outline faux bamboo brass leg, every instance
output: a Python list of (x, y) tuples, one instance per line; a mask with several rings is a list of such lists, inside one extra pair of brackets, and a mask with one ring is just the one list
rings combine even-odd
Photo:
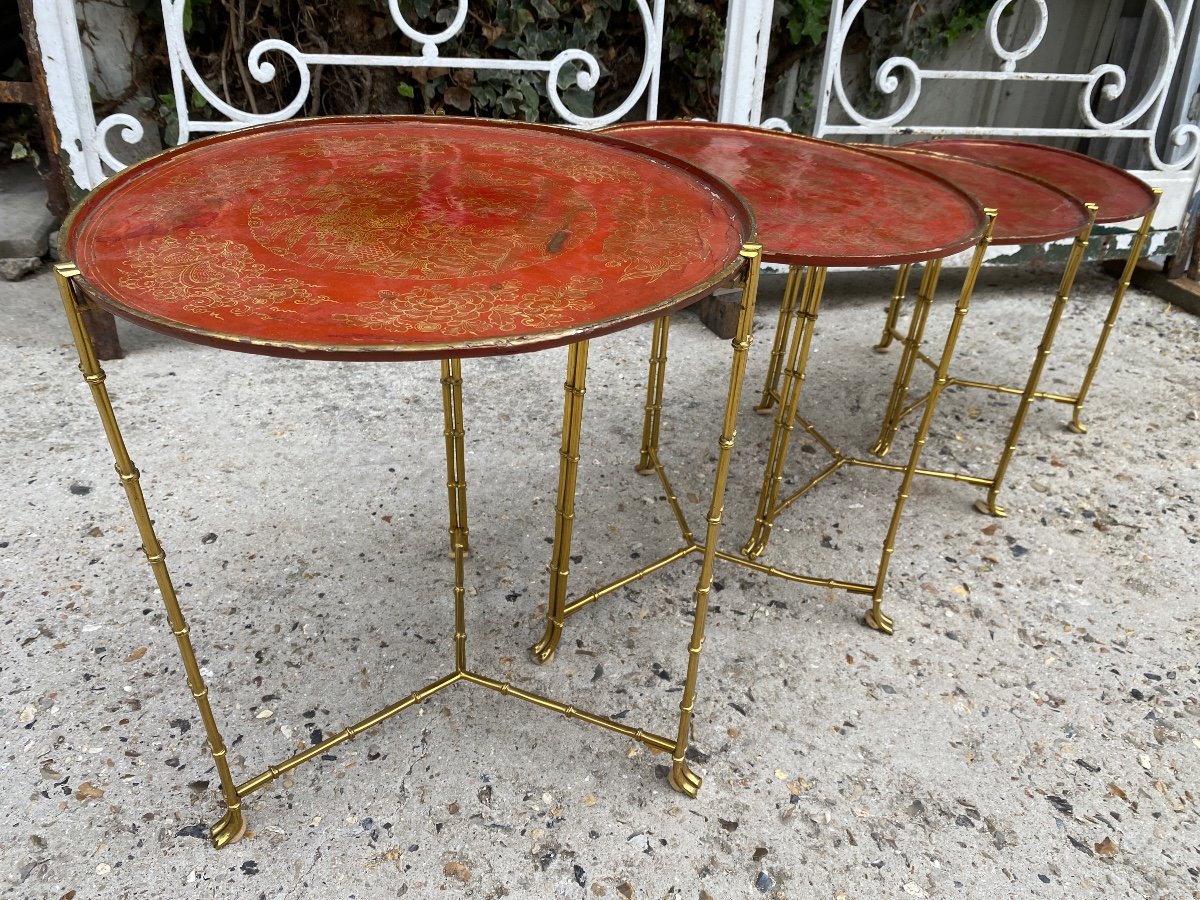
[(907, 287), (911, 270), (911, 264), (902, 264), (898, 269), (893, 295), (890, 302), (885, 323), (879, 343), (873, 347), (875, 352), (882, 353), (886, 352), (891, 345), (898, 320), (902, 304), (907, 292)]
[[(556, 507), (556, 524), (552, 552), (550, 588), (544, 636), (530, 649), (534, 658), (541, 663), (549, 662), (559, 644), (564, 620), (574, 519), (575, 499), (589, 342), (583, 341), (569, 346), (560, 456), (560, 467)], [(666, 320), (661, 318), (655, 325), (654, 332), (656, 345), (659, 337), (661, 324), (663, 360), (665, 364)], [(662, 387), (660, 382), (657, 392), (657, 404), (661, 407)], [(652, 430), (657, 444), (657, 425)], [(647, 421), (647, 436), (651, 430)]]
[(449, 523), (449, 530), (454, 567), (455, 637), (455, 675), (462, 675), (466, 670), (465, 584), (464, 561), (468, 551), (468, 527), (466, 497), (465, 446), (465, 430), (462, 397), (461, 360), (449, 359), (441, 362), (443, 406), (445, 427)]
[(1147, 212), (1131, 245), (1130, 252), (1092, 356), (1089, 362), (1084, 379), (1075, 400), (1072, 419), (1069, 427), (1077, 433), (1084, 434), (1088, 429), (1081, 419), (1082, 408), (1099, 367), (1110, 334), (1114, 326), (1126, 292), (1136, 268), (1162, 192), (1156, 188), (1154, 206)]
[(736, 434), (736, 419), (745, 374), (746, 360), (758, 284), (761, 246), (748, 244), (743, 247), (742, 256), (748, 260), (748, 270), (733, 348), (730, 379), (721, 432), (717, 465), (707, 523), (702, 563), (695, 595), (696, 608), (692, 632), (688, 647), (688, 661), (683, 693), (680, 703), (680, 718), (669, 778), (672, 787), (688, 796), (695, 796), (701, 785), (701, 778), (687, 765), (686, 758), (697, 686), (699, 663), (704, 641), (707, 612), (731, 453)]
[(825, 280), (826, 269), (822, 267), (809, 267), (806, 274), (798, 315), (798, 326), (793, 336), (785, 371), (781, 398), (774, 425), (753, 530), (743, 549), (742, 553), (752, 559), (762, 555), (765, 550), (772, 528), (786, 461), (790, 436), (795, 424), (799, 399), (804, 380), (811, 343)]
[(635, 470), (642, 474), (651, 474), (655, 471), (653, 459), (658, 449), (670, 322), (670, 316), (664, 316), (654, 322), (648, 373), (647, 394), (644, 416), (642, 441), (639, 462)]
[(756, 412), (764, 414), (770, 411), (779, 395), (780, 380), (783, 374), (784, 358), (792, 325), (792, 320), (804, 275), (803, 266), (790, 266), (782, 298), (766, 376), (760, 402), (754, 408)]
[(919, 357), (925, 329), (932, 304), (941, 266), (941, 260), (933, 260), (925, 264), (907, 336), (902, 340), (903, 349), (878, 439), (871, 451), (874, 455), (884, 456), (889, 452), (903, 413), (915, 365)]
[(456, 554), (460, 541), (463, 553), (469, 553), (469, 534), (466, 526), (467, 518), (465, 468), (464, 436), (461, 409), (455, 415), (452, 398), (456, 397), (460, 408), (461, 406), (461, 360), (442, 360), (441, 364), (446, 448), (448, 479), (447, 483), (450, 518), (449, 532), (451, 555)]
[(89, 386), (115, 460), (116, 468), (137, 526), (144, 554), (152, 569), (185, 670), (188, 684), (201, 716), (220, 783), (227, 811), (211, 829), (212, 842), (219, 848), (239, 839), (245, 830), (239, 795), (226, 759), (226, 748), (211, 709), (207, 690), (190, 639), (188, 626), (181, 610), (165, 560), (165, 553), (156, 536), (140, 485), (139, 474), (126, 449), (105, 384), (105, 374), (99, 364), (82, 314), (85, 302), (76, 292), (71, 280), (80, 274), (76, 266), (66, 263), (55, 266), (55, 273), (68, 322), (70, 326), (80, 361), (79, 368)]
[[(976, 248), (962, 289), (956, 304), (953, 318), (934, 377), (934, 383), (924, 409), (898, 493), (883, 548), (872, 595), (872, 607), (865, 615), (866, 625), (888, 634), (893, 634), (894, 621), (882, 612), (882, 597), (903, 511), (935, 411), (940, 393), (947, 383), (950, 363), (985, 253), (990, 241), (996, 214), (994, 209), (986, 209), (987, 223), (984, 234)], [(931, 298), (936, 287), (936, 281), (928, 286)]]
[(1008, 514), (996, 501), (1008, 468), (1016, 449), (1025, 420), (1034, 400), (1045, 364), (1050, 353), (1057, 330), (1070, 295), (1071, 288), (1089, 241), (1097, 207), (1091, 203), (1085, 204), (1089, 214), (1089, 221), (1077, 236), (1067, 263), (1028, 377), (985, 500), (976, 501), (978, 511), (1002, 518)]

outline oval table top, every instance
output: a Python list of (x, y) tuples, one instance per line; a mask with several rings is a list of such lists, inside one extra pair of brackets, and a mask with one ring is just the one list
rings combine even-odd
[(974, 246), (983, 234), (985, 219), (982, 208), (973, 198), (946, 181), (903, 163), (843, 144), (758, 128), (705, 122), (665, 121), (610, 126), (604, 132), (678, 157), (707, 170), (730, 183), (755, 210), (765, 261), (798, 265), (837, 266), (882, 265), (916, 262), (943, 257)]
[(975, 197), (984, 206), (997, 209), (998, 213), (992, 233), (992, 243), (996, 245), (1022, 245), (1049, 242), (1077, 235), (1089, 222), (1089, 214), (1083, 203), (1076, 196), (1034, 177), (969, 158), (936, 152), (928, 144), (897, 147), (867, 147), (873, 152), (904, 161), (948, 180)]
[(81, 202), (63, 227), (62, 254), (80, 270), (80, 288), (101, 306), (143, 325), (201, 343), (258, 353), (315, 358), (421, 359), (513, 353), (578, 341), (654, 318), (704, 296), (742, 266), (741, 249), (754, 235), (753, 215), (727, 184), (665, 155), (644, 152), (616, 139), (556, 127), (437, 117), (342, 117), (290, 121), (224, 134), (169, 150), (110, 178)]
[(901, 146), (931, 150), (970, 158), (1011, 169), (1036, 177), (1072, 194), (1084, 203), (1095, 203), (1098, 207), (1096, 223), (1107, 224), (1141, 218), (1155, 206), (1156, 198), (1151, 188), (1138, 178), (1119, 168), (1076, 152), (1044, 145), (997, 139), (944, 139), (938, 138)]

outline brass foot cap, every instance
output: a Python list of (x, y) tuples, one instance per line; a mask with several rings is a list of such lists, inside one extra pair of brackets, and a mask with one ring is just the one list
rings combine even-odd
[(875, 609), (869, 609), (864, 615), (865, 624), (870, 628), (891, 636), (894, 632), (894, 623), (892, 619), (884, 614), (880, 611), (877, 613)]
[(540, 664), (548, 664), (553, 658), (557, 645), (557, 640), (552, 645), (545, 641), (532, 645), (529, 651), (533, 659)]
[(685, 795), (693, 798), (697, 795), (702, 783), (702, 778), (685, 765), (674, 764), (671, 769), (668, 780), (672, 788)]
[(765, 550), (765, 544), (751, 542), (741, 548), (741, 552), (743, 556), (750, 560), (755, 560), (761, 556)]
[(244, 818), (240, 813), (228, 813), (211, 828), (211, 837), (214, 847), (218, 849), (235, 843), (244, 836), (247, 826)]
[(982, 499), (975, 500), (974, 507), (978, 512), (987, 515), (1000, 518), (1007, 517), (1007, 512), (1005, 508)]

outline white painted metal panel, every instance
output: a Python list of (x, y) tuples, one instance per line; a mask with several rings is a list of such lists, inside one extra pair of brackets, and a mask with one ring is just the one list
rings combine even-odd
[[(876, 89), (894, 101), (891, 110), (873, 117), (856, 107), (843, 82), (842, 63), (847, 35), (868, 0), (833, 0), (814, 134), (821, 137), (841, 135), (874, 136), (909, 134), (1008, 137), (1018, 139), (1079, 137), (1129, 140), (1141, 143), (1152, 169), (1135, 173), (1165, 192), (1154, 223), (1158, 228), (1179, 227), (1200, 173), (1200, 126), (1186, 121), (1164, 124), (1164, 109), (1193, 10), (1194, 0), (1176, 0), (1173, 11), (1166, 0), (1147, 0), (1142, 28), (1155, 27), (1166, 52), (1160, 55), (1140, 97), (1124, 96), (1131, 78), (1123, 67), (1103, 62), (1084, 72), (1026, 71), (1019, 68), (1043, 42), (1049, 29), (1050, 7), (1046, 0), (996, 0), (985, 26), (986, 43), (997, 63), (994, 69), (926, 69), (909, 57), (893, 56), (882, 63), (873, 78)], [(924, 88), (933, 82), (959, 82), (1030, 83), (1075, 86), (1075, 122), (1063, 125), (1017, 125), (937, 123), (914, 119)], [(1011, 30), (1001, 29), (1002, 17), (1020, 4), (1028, 20), (1032, 13), (1032, 27), (1022, 41), (1013, 44)], [(1106, 119), (1098, 108), (1119, 99), (1125, 100), (1120, 114)], [(1160, 154), (1156, 141), (1162, 128), (1168, 128), (1168, 152)], [(787, 125), (773, 119), (772, 125)]]
[[(644, 59), (636, 84), (616, 108), (599, 116), (580, 116), (564, 104), (559, 87), (560, 73), (575, 71), (575, 84), (583, 91), (595, 90), (602, 75), (601, 64), (586, 48), (565, 48), (549, 60), (477, 58), (442, 55), (442, 45), (460, 33), (468, 15), (469, 0), (456, 0), (451, 21), (440, 31), (424, 33), (406, 20), (396, 0), (388, 0), (392, 19), (402, 33), (419, 46), (417, 55), (367, 55), (307, 52), (280, 38), (261, 41), (249, 51), (246, 62), (248, 73), (262, 85), (272, 82), (280, 72), (276, 64), (285, 58), (295, 69), (299, 80), (296, 95), (280, 109), (260, 113), (237, 109), (208, 87), (194, 66), (187, 47), (184, 20), (186, 0), (161, 0), (181, 142), (201, 132), (224, 132), (249, 125), (286, 120), (300, 111), (308, 97), (314, 66), (428, 67), (544, 73), (550, 106), (565, 123), (582, 128), (597, 128), (615, 122), (644, 100), (648, 119), (656, 117), (666, 0), (631, 0), (631, 7), (640, 20), (644, 31)], [(34, 0), (35, 18), (42, 43), (56, 122), (68, 153), (72, 175), (79, 187), (88, 190), (103, 180), (105, 170), (118, 171), (125, 164), (108, 144), (111, 136), (132, 144), (143, 138), (142, 125), (132, 116), (115, 113), (96, 124), (79, 40), (73, 0)], [(190, 99), (194, 90), (218, 117), (199, 119), (192, 115)]]

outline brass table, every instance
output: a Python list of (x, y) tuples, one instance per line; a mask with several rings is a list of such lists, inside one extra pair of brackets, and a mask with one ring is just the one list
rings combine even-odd
[[(1131, 221), (1137, 221), (1127, 259), (1078, 390), (1072, 395), (1036, 390), (1034, 398), (1072, 406), (1071, 430), (1081, 434), (1088, 430), (1082, 419), (1082, 410), (1099, 368), (1108, 341), (1149, 232), (1161, 195), (1161, 189), (1152, 188), (1135, 176), (1112, 165), (1076, 152), (1048, 146), (1009, 140), (955, 138), (917, 142), (904, 146), (972, 159), (1011, 170), (1043, 181), (1096, 208), (1095, 225), (1102, 226)], [(985, 384), (988, 389), (1014, 394), (1023, 392), (1019, 386)]]
[[(1096, 208), (1040, 179), (973, 159), (935, 152), (937, 144), (925, 143), (903, 148), (873, 148), (873, 152), (906, 162), (951, 181), (990, 207), (1004, 206), (991, 235), (993, 245), (1036, 245), (1067, 238), (1074, 238), (1024, 386), (1011, 387), (951, 376), (946, 384), (1017, 394), (1020, 398), (991, 478), (962, 474), (960, 480), (987, 489), (986, 499), (977, 501), (976, 508), (991, 515), (1004, 516), (1006, 511), (998, 503), (998, 496), (1019, 441), (1030, 406), (1036, 398), (1049, 396), (1039, 391), (1039, 383), (1095, 222)], [(937, 363), (921, 350), (921, 335), (929, 309), (917, 302), (906, 334), (898, 330), (897, 323), (911, 268), (904, 264), (898, 268), (896, 284), (877, 351), (886, 351), (893, 339), (901, 342), (902, 350), (891, 395), (874, 453), (882, 457), (888, 453), (900, 422), (924, 403), (924, 397), (910, 403), (907, 394), (917, 360), (934, 369)]]
[[(478, 685), (670, 752), (672, 786), (693, 795), (701, 782), (685, 761), (725, 486), (749, 339), (760, 254), (751, 213), (726, 184), (685, 163), (602, 136), (540, 126), (422, 117), (350, 117), (288, 122), (227, 134), (174, 149), (112, 177), (84, 200), (64, 225), (58, 281), (85, 379), (91, 389), (210, 744), (227, 813), (211, 828), (216, 847), (237, 839), (245, 829), (242, 800), (295, 767), (459, 682)], [(316, 744), (242, 781), (235, 781), (183, 614), (82, 315), (93, 304), (155, 330), (218, 348), (310, 360), (440, 360), (450, 542), (453, 559), (454, 652), (450, 672)], [(571, 518), (589, 339), (669, 314), (743, 274), (743, 301), (724, 410), (682, 701), (673, 737), (662, 736), (483, 675), (469, 665), (465, 613), (464, 559), (469, 545), (461, 359), (568, 345), (559, 511), (559, 531)]]
[[(828, 587), (872, 598), (865, 620), (872, 627), (891, 634), (894, 622), (881, 610), (887, 573), (913, 476), (930, 472), (919, 467), (921, 453), (990, 233), (994, 213), (950, 183), (911, 166), (844, 145), (754, 128), (698, 122), (652, 122), (613, 126), (605, 132), (702, 167), (729, 182), (754, 209), (763, 241), (762, 260), (790, 266), (759, 412), (778, 405), (752, 534), (739, 554), (717, 550), (718, 559), (798, 583)], [(920, 296), (933, 298), (942, 258), (975, 247), (973, 261), (945, 342), (935, 382), (907, 464), (899, 465), (842, 454), (797, 410), (828, 267), (926, 263)], [(902, 475), (874, 579), (867, 582), (802, 574), (759, 563), (777, 515), (844, 465), (889, 470)], [(639, 471), (658, 474), (680, 527), (684, 546), (629, 576), (570, 601), (566, 599), (565, 563), (549, 599), (545, 636), (532, 650), (539, 659), (548, 659), (559, 642), (565, 619), (609, 593), (683, 556), (712, 549), (696, 540), (683, 515), (658, 454), (669, 319), (655, 322)], [(783, 498), (781, 492), (790, 438), (797, 422), (830, 454), (832, 462), (805, 486)], [(568, 559), (570, 534), (556, 548), (556, 561)]]

